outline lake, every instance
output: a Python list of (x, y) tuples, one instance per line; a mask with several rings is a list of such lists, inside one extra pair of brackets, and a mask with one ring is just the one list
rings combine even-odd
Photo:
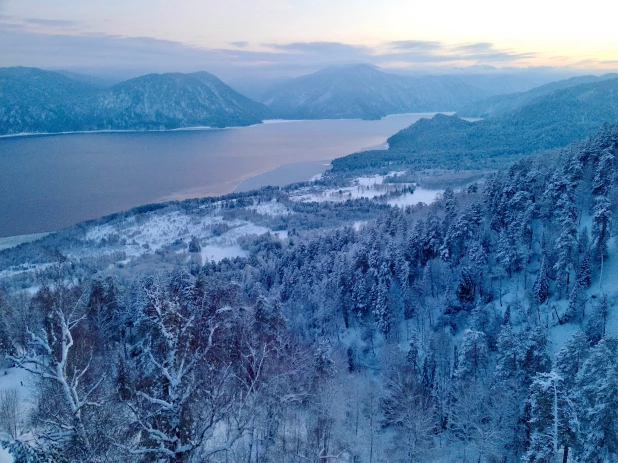
[[(270, 181), (279, 184), (308, 179), (325, 168), (330, 160), (354, 152), (383, 144), (388, 137), (418, 120), (431, 114), (392, 115), (377, 121), (336, 120), (269, 122), (255, 126), (240, 128), (149, 132), (89, 133), (30, 136), (0, 138), (0, 237), (58, 230), (79, 222), (148, 203), (229, 193), (245, 180), (259, 175), (250, 185), (255, 187)], [(292, 163), (302, 167), (293, 169), (275, 168)], [(270, 170), (279, 176), (275, 180), (264, 173)]]

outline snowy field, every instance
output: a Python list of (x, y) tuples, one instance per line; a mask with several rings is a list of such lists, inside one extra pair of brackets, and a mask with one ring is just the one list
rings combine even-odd
[[(405, 172), (392, 172), (386, 175), (377, 175), (354, 178), (350, 186), (335, 188), (307, 187), (298, 189), (290, 194), (290, 200), (301, 202), (342, 202), (352, 199), (364, 198), (369, 199), (386, 198), (386, 203), (392, 206), (403, 207), (421, 203), (432, 204), (445, 190), (437, 189), (426, 189), (411, 183), (388, 183), (387, 179), (405, 174)], [(415, 188), (413, 194), (407, 190), (411, 187)]]
[[(4, 391), (13, 390), (17, 391), (23, 410), (30, 406), (32, 393), (32, 385), (29, 378), (29, 374), (24, 370), (16, 368), (9, 368), (7, 369), (0, 369), (0, 394), (4, 392)], [(13, 463), (13, 458), (8, 451), (0, 447), (0, 463)]]

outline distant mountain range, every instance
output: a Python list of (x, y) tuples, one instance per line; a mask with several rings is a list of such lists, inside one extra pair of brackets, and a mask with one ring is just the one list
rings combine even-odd
[(355, 65), (357, 66), (327, 68), (312, 74), (292, 79), (276, 86), (260, 99), (277, 117), (285, 119), (339, 119), (343, 118), (366, 119), (378, 119), (390, 114), (413, 112), (453, 111), (488, 95), (481, 90), (465, 82), (457, 76), (406, 76), (385, 73), (370, 65)]
[(423, 168), (440, 167), (465, 169), (483, 167), (499, 167), (520, 156), (564, 146), (574, 141), (583, 139), (597, 131), (604, 123), (615, 124), (618, 120), (618, 77), (552, 91), (520, 107), (474, 123), (463, 120), (455, 116), (438, 115), (430, 119), (423, 119), (394, 135), (388, 139), (389, 149), (385, 151), (369, 151), (350, 155), (333, 161), (333, 172), (372, 168), (395, 164), (405, 164)]
[(30, 68), (2, 68), (0, 72), (0, 134), (103, 130), (130, 130), (171, 129), (195, 126), (225, 127), (230, 126), (244, 126), (259, 123), (271, 114), (266, 107), (241, 95), (212, 75), (205, 72), (186, 74), (152, 74), (132, 79), (104, 89), (59, 73)]
[[(33, 68), (0, 68), (0, 135), (26, 133), (105, 130), (154, 130), (201, 126), (220, 127), (253, 125), (270, 118), (293, 119), (378, 119), (392, 113), (455, 111), (464, 116), (492, 118), (509, 114), (506, 120), (476, 125), (471, 131), (497, 129), (501, 124), (500, 133), (510, 137), (509, 125), (546, 123), (553, 124), (559, 117), (580, 119), (573, 130), (584, 130), (586, 135), (598, 127), (598, 121), (610, 119), (614, 110), (612, 98), (585, 93), (578, 97), (560, 92), (573, 88), (581, 88), (582, 83), (594, 85), (612, 81), (612, 75), (600, 77), (585, 76), (545, 85), (526, 92), (488, 98), (497, 82), (492, 75), (490, 88), (483, 89), (481, 76), (408, 76), (385, 73), (370, 65), (328, 68), (309, 75), (277, 83), (256, 102), (240, 94), (213, 75), (206, 72), (151, 74), (124, 81), (111, 86), (103, 80), (69, 72), (54, 72)], [(518, 130), (509, 146), (517, 141), (519, 148), (523, 134)], [(545, 135), (530, 143), (545, 146), (554, 142), (542, 143)], [(565, 113), (544, 114), (547, 106)], [(553, 140), (563, 132), (559, 129), (546, 136)], [(538, 116), (535, 122), (531, 113), (514, 114), (525, 108)], [(568, 139), (571, 134), (567, 125), (561, 139)], [(599, 95), (605, 95), (609, 88), (598, 87)], [(566, 106), (559, 106), (561, 100), (571, 102)], [(494, 142), (500, 138), (492, 135)]]
[(537, 98), (544, 96), (556, 91), (584, 84), (604, 81), (618, 78), (618, 74), (613, 73), (604, 75), (599, 77), (595, 76), (580, 76), (554, 82), (537, 87), (525, 92), (520, 92), (494, 96), (476, 101), (466, 106), (458, 111), (457, 115), (464, 117), (478, 117), (485, 118), (505, 113), (523, 106), (531, 102)]

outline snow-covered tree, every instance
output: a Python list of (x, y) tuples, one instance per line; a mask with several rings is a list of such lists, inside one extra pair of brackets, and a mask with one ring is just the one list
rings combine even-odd
[(578, 438), (579, 444), (579, 451), (582, 461), (595, 462), (615, 461), (618, 457), (618, 431), (616, 427), (618, 423), (618, 338), (604, 338), (592, 349), (577, 376), (577, 389), (574, 393), (574, 397), (577, 404), (577, 410), (579, 426)]
[(531, 441), (526, 457), (526, 462), (556, 462), (559, 456), (568, 455), (568, 446), (572, 439), (571, 419), (572, 409), (565, 390), (563, 378), (557, 372), (553, 371), (549, 373), (540, 373), (535, 376), (530, 389), (531, 418), (529, 422), (532, 430)]
[(457, 367), (455, 373), (456, 378), (464, 380), (475, 379), (486, 375), (489, 359), (489, 355), (486, 334), (481, 332), (472, 330), (466, 330), (458, 350), (459, 353)]
[[(105, 378), (104, 374), (93, 375), (91, 370), (93, 355), (84, 338), (81, 345), (76, 345), (76, 332), (86, 318), (85, 311), (85, 293), (78, 288), (61, 286), (54, 290), (45, 288), (47, 297), (45, 307), (49, 312), (45, 326), (28, 332), (30, 340), (25, 350), (11, 357), (18, 367), (22, 368), (41, 381), (41, 400), (44, 404), (47, 398), (54, 398), (55, 410), (50, 410), (51, 416), (41, 416), (41, 426), (37, 429), (43, 448), (51, 442), (61, 447), (66, 455), (88, 459), (97, 448), (92, 436), (96, 430), (92, 428), (91, 413), (102, 405), (96, 396)], [(90, 350), (87, 356), (82, 355)]]
[(543, 257), (540, 268), (535, 281), (532, 288), (532, 292), (533, 300), (537, 305), (541, 305), (546, 302), (549, 297), (549, 272), (547, 262), (545, 257)]

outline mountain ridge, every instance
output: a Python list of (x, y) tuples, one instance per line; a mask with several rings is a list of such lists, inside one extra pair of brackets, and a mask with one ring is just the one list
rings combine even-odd
[(329, 119), (346, 118), (377, 119), (390, 114), (410, 112), (452, 111), (485, 95), (481, 90), (466, 83), (456, 76), (408, 76), (386, 73), (373, 66), (362, 64), (358, 65), (326, 68), (311, 74), (292, 79), (276, 86), (264, 95), (260, 100), (280, 118), (299, 119)]
[(350, 155), (333, 161), (333, 172), (370, 168), (393, 164), (408, 164), (423, 168), (446, 166), (450, 168), (473, 168), (481, 163), (494, 163), (498, 165), (524, 155), (566, 146), (570, 143), (586, 138), (599, 129), (604, 123), (613, 124), (618, 120), (618, 77), (558, 90), (536, 99), (524, 106), (499, 115), (471, 123), (463, 120), (456, 116), (437, 115), (431, 119), (422, 119), (388, 139), (389, 149), (384, 151), (369, 151)]
[(0, 73), (0, 134), (6, 135), (24, 133), (53, 133), (73, 131), (118, 130), (140, 130), (173, 129), (196, 126), (224, 127), (254, 125), (268, 117), (270, 113), (266, 107), (240, 94), (213, 75), (206, 72), (186, 74), (179, 73), (151, 74), (124, 81), (111, 87), (102, 89), (56, 72), (30, 68), (1, 68)]
[(550, 94), (553, 92), (589, 83), (596, 83), (617, 78), (618, 74), (614, 73), (611, 73), (600, 76), (596, 76), (590, 75), (573, 77), (539, 86), (525, 92), (518, 92), (500, 95), (496, 95), (474, 102), (458, 111), (458, 116), (471, 117), (478, 117), (485, 118), (501, 114), (516, 109), (532, 102), (537, 98)]

